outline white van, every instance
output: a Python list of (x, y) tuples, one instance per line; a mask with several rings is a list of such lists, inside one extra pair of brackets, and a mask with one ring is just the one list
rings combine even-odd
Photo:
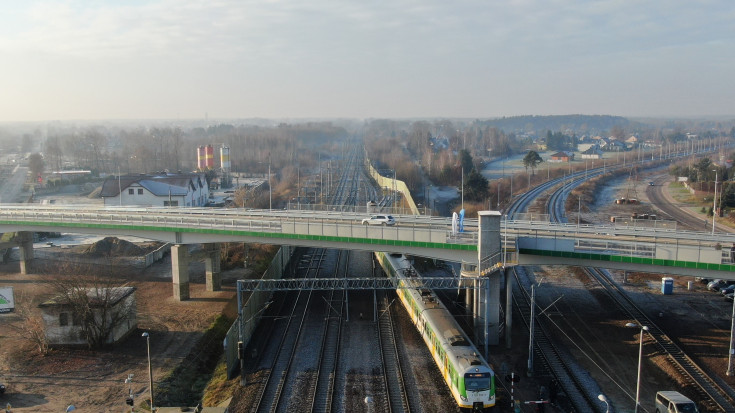
[(656, 394), (655, 401), (656, 413), (700, 413), (696, 405), (693, 401), (676, 391), (660, 391)]

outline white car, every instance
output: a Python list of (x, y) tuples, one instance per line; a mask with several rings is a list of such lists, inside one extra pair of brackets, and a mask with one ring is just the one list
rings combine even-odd
[(362, 219), (362, 225), (386, 225), (390, 226), (395, 225), (396, 221), (391, 215), (374, 215), (369, 218)]

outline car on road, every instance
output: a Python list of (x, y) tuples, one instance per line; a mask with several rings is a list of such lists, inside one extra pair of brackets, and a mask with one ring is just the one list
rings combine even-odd
[(395, 218), (390, 215), (374, 215), (369, 218), (362, 219), (362, 225), (378, 225), (391, 226), (396, 224)]
[(652, 181), (651, 181), (647, 184), (650, 186), (655, 186), (655, 183)]
[(0, 384), (0, 395), (4, 394), (6, 389), (5, 385), (1, 383)]
[(723, 296), (735, 292), (735, 284), (731, 284), (720, 289), (720, 292)]

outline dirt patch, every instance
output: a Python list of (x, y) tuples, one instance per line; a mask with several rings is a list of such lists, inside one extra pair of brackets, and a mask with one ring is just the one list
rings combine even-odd
[(109, 256), (109, 255), (130, 257), (143, 255), (160, 247), (164, 243), (154, 242), (138, 245), (134, 243), (114, 237), (108, 237), (89, 245), (76, 246), (70, 250), (74, 253), (88, 255), (95, 257)]
[[(79, 412), (114, 412), (129, 411), (124, 402), (129, 390), (133, 392), (137, 405), (148, 398), (148, 365), (146, 340), (140, 336), (144, 330), (150, 333), (150, 352), (154, 381), (156, 385), (178, 365), (190, 366), (191, 351), (201, 341), (203, 333), (219, 315), (224, 313), (233, 318), (235, 305), (235, 291), (234, 280), (247, 277), (250, 272), (241, 268), (222, 274), (223, 284), (222, 291), (210, 292), (204, 288), (204, 263), (196, 262), (190, 264), (190, 300), (182, 302), (174, 300), (172, 291), (170, 257), (164, 259), (145, 270), (126, 269), (118, 274), (128, 285), (136, 287), (138, 326), (127, 338), (110, 348), (99, 350), (71, 349), (54, 349), (48, 356), (41, 356), (30, 343), (24, 341), (9, 328), (0, 328), (0, 380), (8, 386), (7, 392), (0, 401), (12, 404), (12, 412), (63, 412), (68, 405), (74, 404)], [(0, 286), (14, 286), (16, 303), (28, 301), (35, 306), (48, 292), (44, 280), (50, 275), (18, 274), (18, 262), (0, 265)], [(138, 250), (126, 243), (109, 240), (97, 246), (122, 253)], [(24, 323), (16, 313), (0, 314), (0, 324), (4, 327)], [(134, 376), (131, 387), (123, 383), (130, 373)], [(97, 247), (87, 246), (88, 254), (96, 254)], [(137, 244), (141, 251), (154, 247)]]

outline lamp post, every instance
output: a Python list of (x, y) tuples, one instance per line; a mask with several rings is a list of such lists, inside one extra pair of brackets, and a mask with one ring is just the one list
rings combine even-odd
[(535, 289), (536, 285), (532, 283), (531, 290), (531, 311), (530, 315), (529, 338), (529, 349), (528, 351), (527, 374), (529, 377), (533, 376), (533, 344), (534, 340), (535, 312)]
[(717, 170), (713, 170), (715, 173), (715, 183), (713, 201), (713, 212), (712, 231), (712, 235), (714, 235), (715, 231), (715, 222), (717, 213), (716, 206), (717, 192), (718, 174)]
[(735, 375), (735, 373), (733, 370), (733, 355), (735, 352), (735, 348), (733, 348), (733, 343), (735, 336), (735, 301), (734, 299), (733, 304), (731, 319), (731, 333), (729, 350), (728, 361), (728, 365), (726, 373), (727, 376), (731, 376)]
[(118, 164), (118, 174), (119, 192), (119, 203), (121, 207), (122, 205), (122, 196), (121, 185), (121, 181), (120, 168)]
[(153, 388), (152, 369), (150, 351), (150, 337), (148, 332), (144, 332), (141, 336), (146, 338), (147, 346), (148, 363), (149, 375), (149, 379), (150, 401), (151, 411), (153, 412), (155, 411), (154, 407)]
[(272, 198), (271, 169), (271, 159), (270, 154), (269, 152), (268, 171), (268, 175), (269, 195), (269, 210), (272, 210)]
[(463, 211), (464, 207), (464, 169), (462, 164), (461, 173), (461, 208)]
[(609, 404), (607, 399), (603, 394), (599, 394), (598, 397), (598, 399), (606, 404), (606, 413), (609, 413)]
[(638, 367), (637, 378), (635, 406), (635, 413), (638, 413), (639, 407), (640, 386), (641, 380), (641, 371), (642, 357), (643, 335), (644, 331), (648, 331), (650, 329), (646, 326), (644, 326), (633, 323), (628, 323), (624, 326), (631, 328), (641, 328), (640, 335), (639, 354)]

